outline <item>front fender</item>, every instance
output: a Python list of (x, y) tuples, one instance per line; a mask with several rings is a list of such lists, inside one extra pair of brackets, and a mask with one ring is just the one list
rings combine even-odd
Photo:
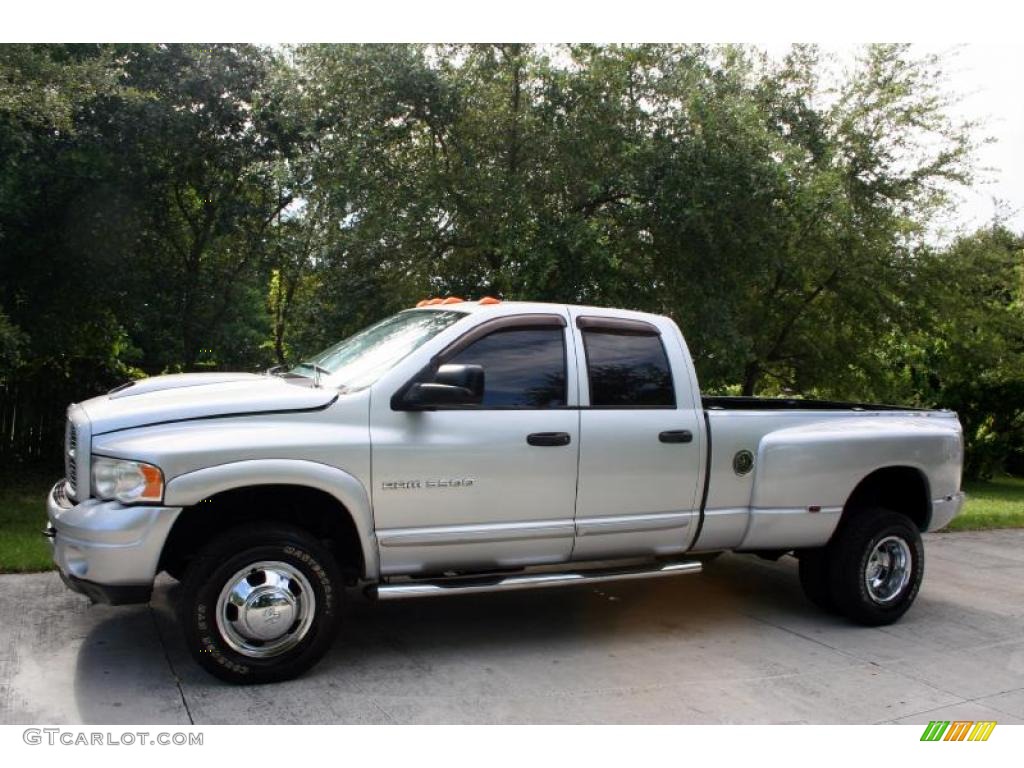
[(369, 496), (364, 486), (356, 477), (340, 469), (320, 463), (306, 460), (274, 459), (255, 459), (227, 463), (182, 474), (169, 481), (165, 489), (164, 504), (175, 507), (190, 506), (221, 492), (260, 485), (294, 485), (315, 488), (336, 498), (349, 512), (358, 533), (366, 570), (365, 577), (371, 579), (379, 578), (379, 556)]

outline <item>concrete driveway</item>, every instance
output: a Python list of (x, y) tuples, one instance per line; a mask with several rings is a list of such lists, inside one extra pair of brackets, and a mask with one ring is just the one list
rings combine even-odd
[(926, 722), (934, 718), (1024, 722), (1024, 530), (928, 535), (926, 582), (915, 606), (896, 626), (867, 630), (817, 612), (801, 595), (792, 558), (772, 564), (752, 557), (723, 556), (701, 576), (570, 589), (376, 604), (354, 597), (346, 610), (347, 628), (325, 661), (300, 680), (272, 686), (240, 688), (223, 684), (193, 666), (173, 619), (174, 581), (161, 581), (150, 607), (103, 608), (67, 591), (54, 574), (0, 576), (0, 722), (119, 724), (296, 723), (622, 723), (823, 723)]

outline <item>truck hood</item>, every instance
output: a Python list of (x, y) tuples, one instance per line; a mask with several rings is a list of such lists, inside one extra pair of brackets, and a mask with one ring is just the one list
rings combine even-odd
[(85, 401), (81, 405), (90, 421), (93, 435), (160, 423), (261, 413), (309, 410), (325, 407), (337, 398), (338, 392), (332, 389), (320, 389), (293, 383), (278, 377), (244, 373), (199, 373), (161, 376), (140, 380), (116, 389), (104, 395)]

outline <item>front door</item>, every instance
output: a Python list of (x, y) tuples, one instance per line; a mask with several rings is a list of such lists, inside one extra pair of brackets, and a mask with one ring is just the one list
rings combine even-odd
[(440, 355), (440, 363), (481, 365), (484, 371), (483, 404), (416, 412), (392, 410), (386, 396), (375, 397), (371, 417), (373, 504), (383, 574), (413, 573), (510, 568), (569, 560), (573, 544), (578, 453), (580, 448), (575, 371), (567, 314), (503, 317), (471, 330)]

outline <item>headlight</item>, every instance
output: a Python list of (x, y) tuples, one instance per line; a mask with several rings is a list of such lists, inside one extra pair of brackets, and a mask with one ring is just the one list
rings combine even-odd
[(142, 501), (161, 501), (163, 493), (163, 473), (158, 467), (141, 462), (94, 456), (92, 460), (92, 479), (94, 492), (99, 498), (127, 503)]

